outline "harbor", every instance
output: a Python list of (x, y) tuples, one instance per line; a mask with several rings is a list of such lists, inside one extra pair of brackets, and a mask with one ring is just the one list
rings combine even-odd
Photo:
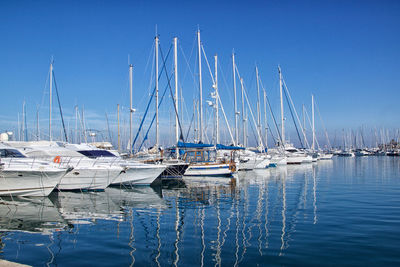
[(283, 2), (174, 2), (152, 1), (76, 2), (22, 1), (19, 5), (7, 0), (0, 3), (0, 83), (2, 104), (0, 115), (0, 266), (314, 266), (339, 265), (362, 266), (399, 266), (400, 202), (400, 127), (398, 98), (400, 58), (398, 47), (400, 22), (398, 15), (400, 4), (389, 0), (356, 2), (319, 1)]

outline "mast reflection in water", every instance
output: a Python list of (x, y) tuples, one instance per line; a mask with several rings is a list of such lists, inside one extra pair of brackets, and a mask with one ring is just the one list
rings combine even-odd
[(400, 169), (399, 161), (392, 158), (341, 158), (314, 164), (282, 167), (239, 173), (237, 178), (184, 178), (184, 185), (177, 187), (154, 188), (150, 187), (118, 188), (108, 188), (103, 192), (54, 192), (47, 198), (2, 198), (0, 204), (0, 258), (31, 265), (68, 266), (72, 265), (165, 266), (237, 266), (263, 264), (279, 265), (294, 264), (304, 265), (309, 264), (343, 263), (358, 264), (399, 263), (397, 237), (400, 233), (397, 223), (400, 219), (399, 207), (400, 183), (397, 176)]

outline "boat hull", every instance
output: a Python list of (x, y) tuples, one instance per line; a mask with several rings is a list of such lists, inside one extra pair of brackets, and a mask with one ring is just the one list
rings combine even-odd
[(229, 164), (225, 163), (221, 164), (191, 164), (188, 168), (185, 173), (185, 176), (218, 176), (231, 177), (232, 175)]
[(178, 163), (176, 164), (167, 164), (167, 168), (160, 174), (160, 178), (162, 179), (165, 178), (178, 178), (182, 177), (185, 173), (189, 166), (189, 164), (185, 163)]
[(22, 170), (4, 169), (0, 171), (0, 196), (28, 196), (41, 197), (48, 196), (54, 189), (59, 182), (61, 178), (65, 175), (66, 171), (65, 169), (56, 169), (48, 171), (34, 170)]
[(57, 190), (104, 190), (121, 172), (123, 168), (117, 167), (90, 167), (76, 168), (72, 171), (65, 175), (57, 186)]
[(155, 165), (149, 164), (146, 166), (127, 166), (126, 170), (121, 173), (112, 183), (114, 185), (122, 184), (127, 185), (149, 185), (164, 171), (166, 167), (162, 165)]
[(243, 158), (239, 160), (239, 166), (238, 170), (240, 171), (245, 170), (251, 170), (259, 168), (266, 168), (266, 164), (262, 167), (263, 163), (266, 159), (260, 158), (247, 158), (243, 159)]

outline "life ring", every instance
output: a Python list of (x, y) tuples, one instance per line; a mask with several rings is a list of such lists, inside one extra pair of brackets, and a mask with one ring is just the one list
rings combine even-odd
[(60, 163), (61, 161), (61, 157), (60, 156), (56, 156), (53, 161), (55, 163)]

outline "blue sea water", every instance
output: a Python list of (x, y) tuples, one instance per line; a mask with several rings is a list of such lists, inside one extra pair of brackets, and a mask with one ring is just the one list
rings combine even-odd
[(347, 265), (356, 266), (400, 266), (400, 159), (388, 157), (363, 157), (359, 158), (341, 158), (305, 165), (281, 167), (239, 173), (238, 178), (185, 178), (185, 185), (178, 187), (172, 186), (161, 188), (141, 187), (131, 188), (108, 188), (103, 192), (65, 192), (53, 193), (49, 198), (1, 198), (0, 203), (0, 259), (37, 266), (249, 266), (275, 266), (290, 265), (313, 266)]

